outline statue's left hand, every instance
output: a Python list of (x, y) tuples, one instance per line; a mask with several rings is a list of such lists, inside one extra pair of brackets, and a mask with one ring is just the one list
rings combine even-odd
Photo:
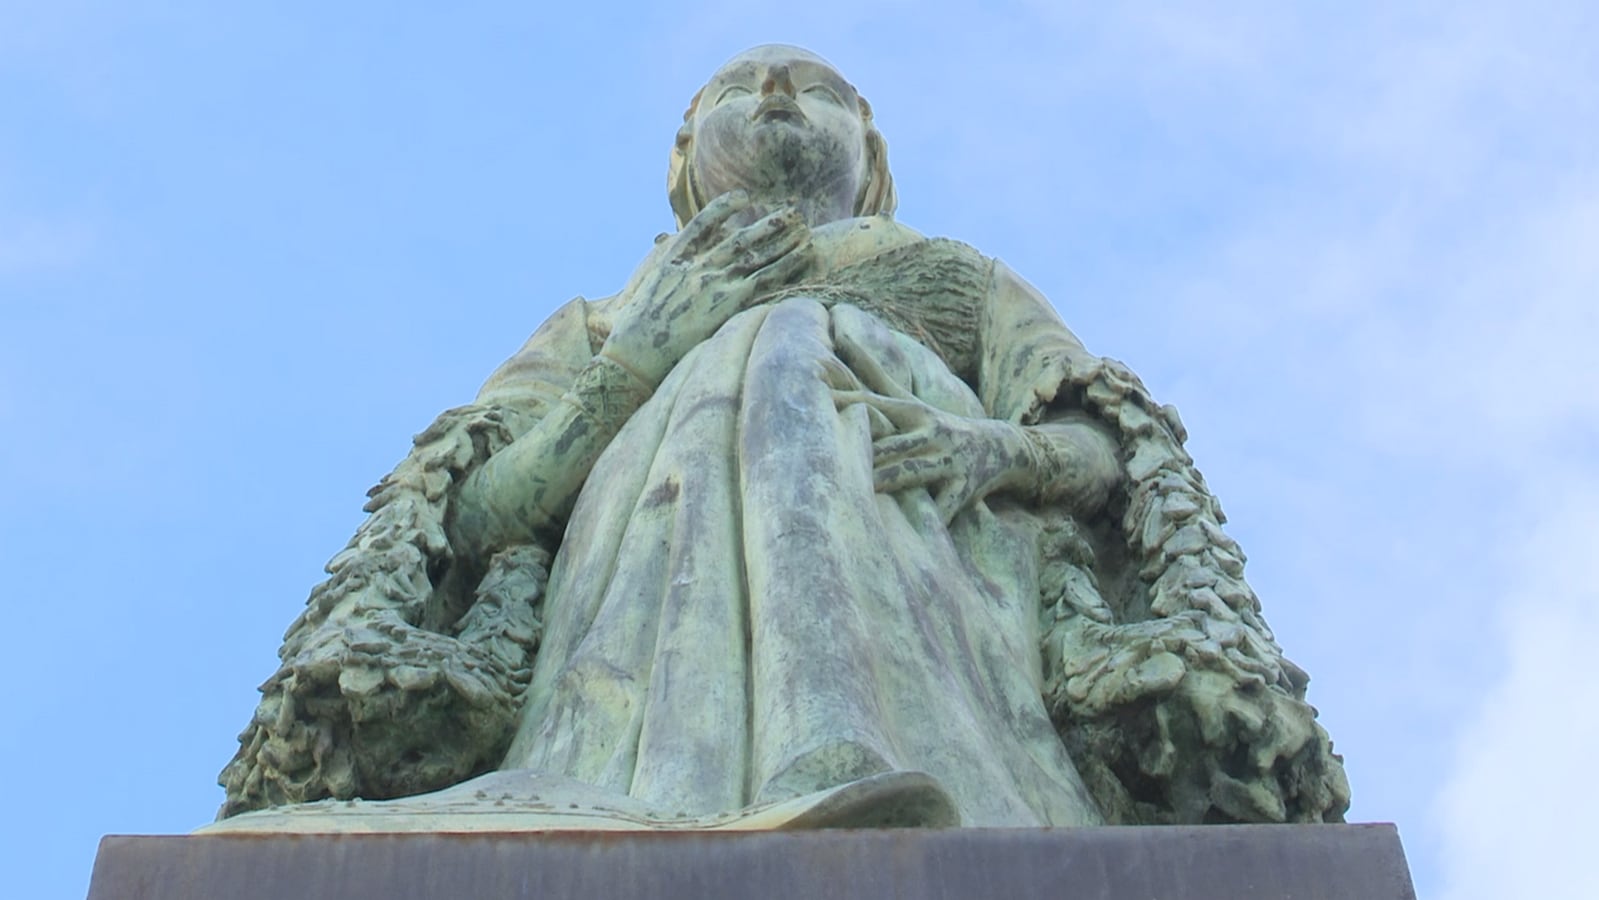
[(932, 495), (944, 523), (948, 524), (962, 509), (996, 491), (1024, 484), (1032, 477), (1032, 460), (1026, 436), (1020, 426), (999, 420), (970, 418), (946, 412), (911, 397), (895, 398), (864, 391), (841, 391), (836, 395), (840, 408), (860, 402), (870, 408), (874, 424), (873, 462), (875, 487), (881, 493), (892, 493), (911, 488), (926, 488)]

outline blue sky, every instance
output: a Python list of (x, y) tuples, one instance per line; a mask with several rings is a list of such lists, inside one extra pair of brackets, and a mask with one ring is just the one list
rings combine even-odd
[(12, 636), (0, 670), (17, 690), (0, 741), (16, 809), (4, 841), (11, 896), (82, 897), (101, 834), (185, 832), (209, 820), (222, 797), (213, 777), (230, 756), (285, 628), (359, 520), (363, 495), (438, 411), (461, 402), (562, 301), (613, 293), (671, 219), (664, 195), (667, 150), (689, 96), (724, 59), (756, 42), (798, 42), (833, 60), (875, 105), (899, 189), (901, 222), (995, 253), (1047, 294), (1092, 350), (1127, 361), (1188, 423), (1191, 451), (1225, 505), (1280, 643), (1312, 674), (1311, 698), (1350, 768), (1354, 820), (1398, 822), (1423, 897), (1599, 896), (1583, 837), (1596, 790), (1584, 774), (1596, 740), (1588, 630), (1599, 615), (1599, 365), (1599, 92), (1599, 7), (1583, 3), (1336, 3), (809, 2), (753, 11), (735, 3), (470, 5), (117, 3), (0, 1), (0, 438), (0, 558)]

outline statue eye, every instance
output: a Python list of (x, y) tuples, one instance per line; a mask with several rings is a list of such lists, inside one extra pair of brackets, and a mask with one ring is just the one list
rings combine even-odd
[(804, 89), (803, 93), (820, 98), (832, 103), (843, 106), (843, 100), (834, 89), (824, 84), (815, 84)]
[(754, 93), (748, 86), (734, 84), (727, 87), (718, 95), (715, 101), (718, 105), (728, 100), (738, 96), (749, 95)]

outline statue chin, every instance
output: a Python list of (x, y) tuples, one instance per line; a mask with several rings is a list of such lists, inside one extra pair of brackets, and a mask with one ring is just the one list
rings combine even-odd
[(759, 124), (745, 139), (696, 148), (696, 179), (709, 199), (735, 189), (745, 190), (760, 203), (769, 204), (796, 203), (814, 227), (851, 216), (862, 175), (854, 161), (859, 155), (842, 146), (835, 135), (814, 133), (784, 120)]
[(919, 772), (884, 772), (806, 795), (714, 815), (688, 816), (568, 778), (521, 770), (493, 772), (434, 793), (386, 801), (327, 800), (242, 814), (199, 828), (195, 834), (476, 832), (601, 831), (648, 831), (671, 830), (726, 831), (803, 830), (831, 828), (956, 827), (962, 823), (953, 799), (930, 776)]

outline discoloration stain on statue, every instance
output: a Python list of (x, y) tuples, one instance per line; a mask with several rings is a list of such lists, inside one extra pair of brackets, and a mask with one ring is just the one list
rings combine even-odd
[(677, 499), (680, 491), (680, 483), (676, 477), (668, 477), (649, 491), (645, 498), (645, 504), (652, 506), (659, 506), (669, 504)]

